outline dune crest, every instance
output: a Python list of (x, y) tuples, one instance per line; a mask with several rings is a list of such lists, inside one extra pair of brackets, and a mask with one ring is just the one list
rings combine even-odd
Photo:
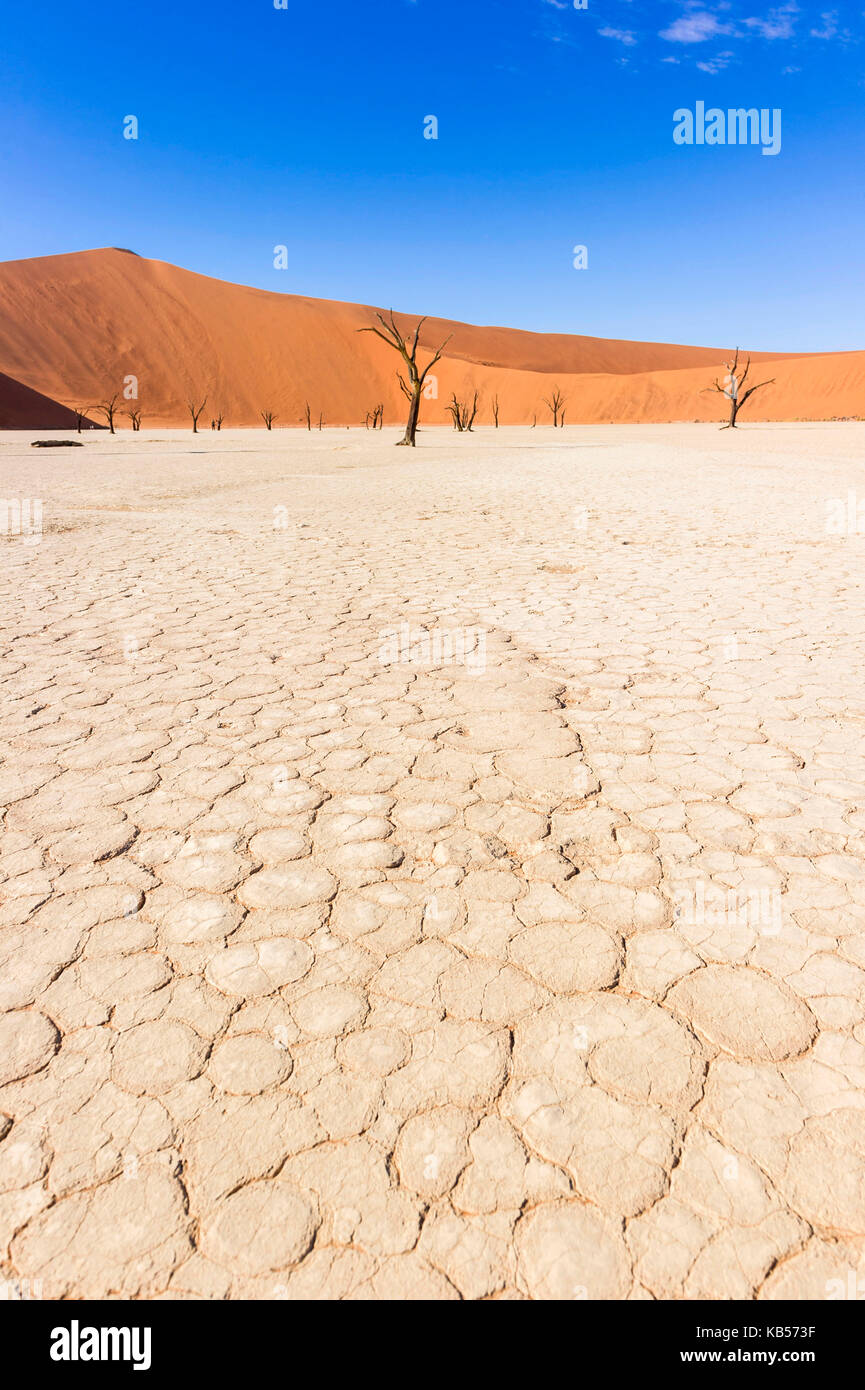
[[(308, 401), (314, 422), (357, 425), (381, 401), (386, 424), (396, 424), (405, 418), (394, 354), (371, 335), (357, 333), (374, 319), (375, 307), (279, 293), (223, 282), (118, 247), (0, 264), (0, 373), (64, 406), (92, 404), (121, 389), (125, 377), (136, 376), (145, 427), (188, 423), (187, 399), (208, 397), (204, 426), (221, 411), (227, 425), (261, 425), (260, 411), (274, 410), (278, 427), (302, 423)], [(483, 400), (477, 423), (491, 423), (491, 399), (498, 395), (501, 423), (545, 423), (550, 416), (543, 402), (554, 381), (566, 396), (567, 423), (642, 422), (720, 418), (718, 398), (702, 394), (731, 350), (531, 332), (428, 318), (421, 335), (423, 346), (435, 346), (453, 335), (437, 372), (437, 398), (424, 401), (422, 424), (446, 424), (449, 394), (478, 390)], [(808, 356), (762, 353), (752, 355), (777, 382), (742, 419), (820, 419), (865, 413), (865, 351)], [(8, 405), (6, 384), (0, 380), (0, 409)], [(397, 320), (407, 326), (417, 316), (400, 313)], [(21, 425), (49, 423), (29, 416)]]

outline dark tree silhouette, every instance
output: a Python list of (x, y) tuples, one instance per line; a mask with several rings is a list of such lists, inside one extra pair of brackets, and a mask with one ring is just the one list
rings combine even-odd
[(739, 350), (737, 346), (733, 361), (725, 363), (728, 374), (723, 386), (715, 379), (712, 387), (704, 388), (705, 391), (715, 390), (724, 396), (730, 403), (730, 417), (728, 422), (722, 429), (737, 427), (737, 416), (748, 400), (757, 390), (774, 382), (775, 378), (753, 385), (742, 395), (742, 388), (748, 376), (751, 364), (750, 355), (743, 371), (739, 372)]
[(207, 403), (207, 398), (206, 396), (199, 406), (195, 405), (194, 401), (190, 400), (186, 403), (193, 422), (193, 432), (198, 433), (198, 421)]
[(452, 335), (435, 351), (433, 357), (423, 368), (418, 368), (417, 357), (420, 330), (426, 319), (422, 318), (417, 324), (410, 343), (408, 337), (401, 332), (396, 323), (392, 309), (387, 320), (381, 313), (376, 314), (382, 327), (370, 326), (357, 331), (362, 332), (372, 332), (400, 354), (405, 364), (408, 380), (399, 373), (400, 386), (409, 403), (409, 413), (404, 437), (398, 445), (415, 447), (422, 390), (426, 378), (431, 369), (441, 358), (444, 348)]
[(305, 414), (307, 430), (311, 431), (312, 427), (311, 422), (311, 411), (309, 402), (305, 401)]
[(467, 409), (464, 403), (459, 400), (453, 392), (450, 404), (445, 407), (447, 412), (451, 415), (455, 431), (463, 432), (464, 428), (464, 413)]
[(102, 402), (94, 408), (95, 410), (104, 415), (110, 431), (112, 435), (116, 433), (114, 423), (115, 417), (117, 413), (117, 404), (119, 393), (115, 393), (112, 397)]
[(550, 410), (553, 415), (553, 428), (557, 427), (559, 423), (559, 417), (561, 413), (563, 422), (564, 416), (563, 409), (567, 399), (563, 396), (559, 387), (556, 386), (551, 389), (551, 396), (548, 398), (544, 398), (544, 402)]
[(216, 426), (217, 432), (221, 431), (222, 424), (224, 419), (224, 412), (220, 411), (217, 415), (215, 419)]
[(459, 400), (454, 391), (450, 403), (445, 408), (450, 414), (457, 432), (472, 432), (473, 424), (477, 414), (479, 402), (479, 394), (476, 389), (470, 402)]
[(260, 412), (260, 415), (265, 424), (267, 430), (270, 431), (272, 430), (273, 421), (278, 418), (272, 410), (265, 410)]
[(72, 408), (76, 421), (76, 429), (79, 434), (82, 432), (83, 424), (86, 420), (88, 407), (76, 406)]
[(133, 432), (139, 432), (141, 427), (141, 410), (132, 410), (128, 412), (132, 427)]
[(384, 407), (383, 403), (378, 403), (371, 412), (367, 412), (366, 419), (366, 428), (379, 429), (383, 428), (383, 415)]
[(493, 396), (492, 405), (492, 410), (495, 428), (499, 428), (499, 400), (497, 394)]

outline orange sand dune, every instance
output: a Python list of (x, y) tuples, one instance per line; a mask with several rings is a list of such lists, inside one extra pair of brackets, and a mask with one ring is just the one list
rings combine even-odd
[[(187, 400), (208, 398), (204, 421), (222, 411), (227, 425), (261, 425), (260, 410), (275, 410), (278, 425), (300, 424), (308, 401), (315, 422), (321, 412), (327, 424), (358, 424), (378, 401), (384, 402), (387, 423), (402, 421), (405, 412), (396, 374), (398, 357), (374, 336), (356, 331), (375, 321), (375, 308), (281, 294), (227, 283), (117, 249), (107, 249), (0, 264), (0, 371), (46, 396), (69, 405), (91, 404), (122, 390), (125, 378), (136, 377), (144, 426), (187, 423)], [(453, 335), (437, 371), (439, 398), (425, 402), (421, 421), (445, 424), (449, 393), (479, 389), (483, 399), (478, 423), (490, 422), (492, 397), (499, 396), (501, 423), (542, 423), (550, 417), (543, 401), (554, 383), (565, 391), (568, 422), (712, 419), (724, 414), (724, 401), (702, 393), (729, 350), (533, 333), (428, 319), (421, 342), (430, 347)], [(774, 375), (778, 382), (749, 403), (748, 418), (821, 418), (865, 413), (865, 352), (810, 356), (756, 353), (752, 380)], [(415, 321), (408, 315), (397, 316), (403, 326)], [(0, 409), (7, 397), (0, 382)]]

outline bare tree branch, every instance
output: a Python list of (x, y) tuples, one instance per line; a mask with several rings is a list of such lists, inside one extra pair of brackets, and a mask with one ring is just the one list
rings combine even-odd
[(737, 415), (752, 395), (761, 388), (773, 383), (775, 378), (753, 385), (743, 395), (741, 389), (750, 372), (751, 361), (750, 354), (742, 372), (738, 372), (739, 350), (737, 346), (733, 361), (724, 363), (728, 370), (728, 375), (723, 385), (715, 378), (711, 387), (703, 388), (705, 392), (713, 389), (723, 395), (730, 404), (730, 418), (722, 428), (737, 428)]
[(198, 433), (198, 421), (207, 403), (207, 397), (205, 397), (199, 406), (195, 405), (194, 401), (190, 400), (187, 401), (187, 406), (192, 418), (193, 424), (193, 432)]
[(94, 407), (95, 410), (105, 416), (111, 435), (116, 433), (114, 425), (115, 416), (117, 412), (117, 404), (119, 393), (115, 392), (111, 397)]
[(566, 403), (566, 400), (557, 384), (552, 388), (550, 398), (544, 398), (544, 402), (548, 407), (553, 415), (553, 428), (557, 427), (559, 423), (559, 415)]
[(450, 340), (450, 336), (434, 353), (432, 359), (420, 370), (418, 366), (417, 358), (420, 330), (426, 318), (421, 318), (416, 324), (410, 346), (406, 337), (398, 327), (393, 310), (389, 310), (388, 320), (378, 310), (376, 316), (382, 328), (372, 325), (359, 329), (358, 332), (371, 332), (400, 354), (407, 369), (407, 380), (398, 372), (399, 386), (409, 402), (409, 414), (404, 437), (399, 444), (415, 447), (422, 388), (430, 370), (441, 358), (444, 348)]

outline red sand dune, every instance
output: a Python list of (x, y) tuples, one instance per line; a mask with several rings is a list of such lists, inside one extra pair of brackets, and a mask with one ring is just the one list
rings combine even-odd
[[(278, 425), (300, 424), (306, 403), (329, 424), (359, 424), (379, 400), (384, 403), (387, 424), (404, 420), (404, 404), (396, 378), (398, 356), (372, 335), (356, 331), (376, 321), (373, 307), (275, 293), (227, 283), (114, 248), (0, 264), (0, 372), (50, 399), (51, 407), (93, 404), (122, 389), (125, 376), (136, 375), (144, 427), (189, 424), (186, 400), (208, 398), (204, 421), (222, 410), (227, 426), (261, 425), (260, 410), (275, 410)], [(448, 423), (445, 406), (454, 388), (461, 396), (477, 387), (483, 398), (478, 423), (490, 423), (490, 399), (498, 394), (502, 424), (549, 420), (543, 400), (555, 383), (567, 397), (567, 422), (706, 420), (723, 418), (725, 402), (701, 390), (710, 384), (730, 350), (533, 333), (428, 319), (421, 334), (424, 347), (453, 335), (438, 369), (438, 399), (424, 402), (422, 423)], [(806, 355), (755, 353), (751, 380), (778, 378), (747, 405), (743, 419), (817, 419), (865, 414), (865, 352)], [(31, 426), (51, 428), (47, 405), (26, 415)], [(11, 387), (0, 378), (0, 406), (13, 415)], [(397, 315), (402, 326), (415, 322), (413, 315)]]

